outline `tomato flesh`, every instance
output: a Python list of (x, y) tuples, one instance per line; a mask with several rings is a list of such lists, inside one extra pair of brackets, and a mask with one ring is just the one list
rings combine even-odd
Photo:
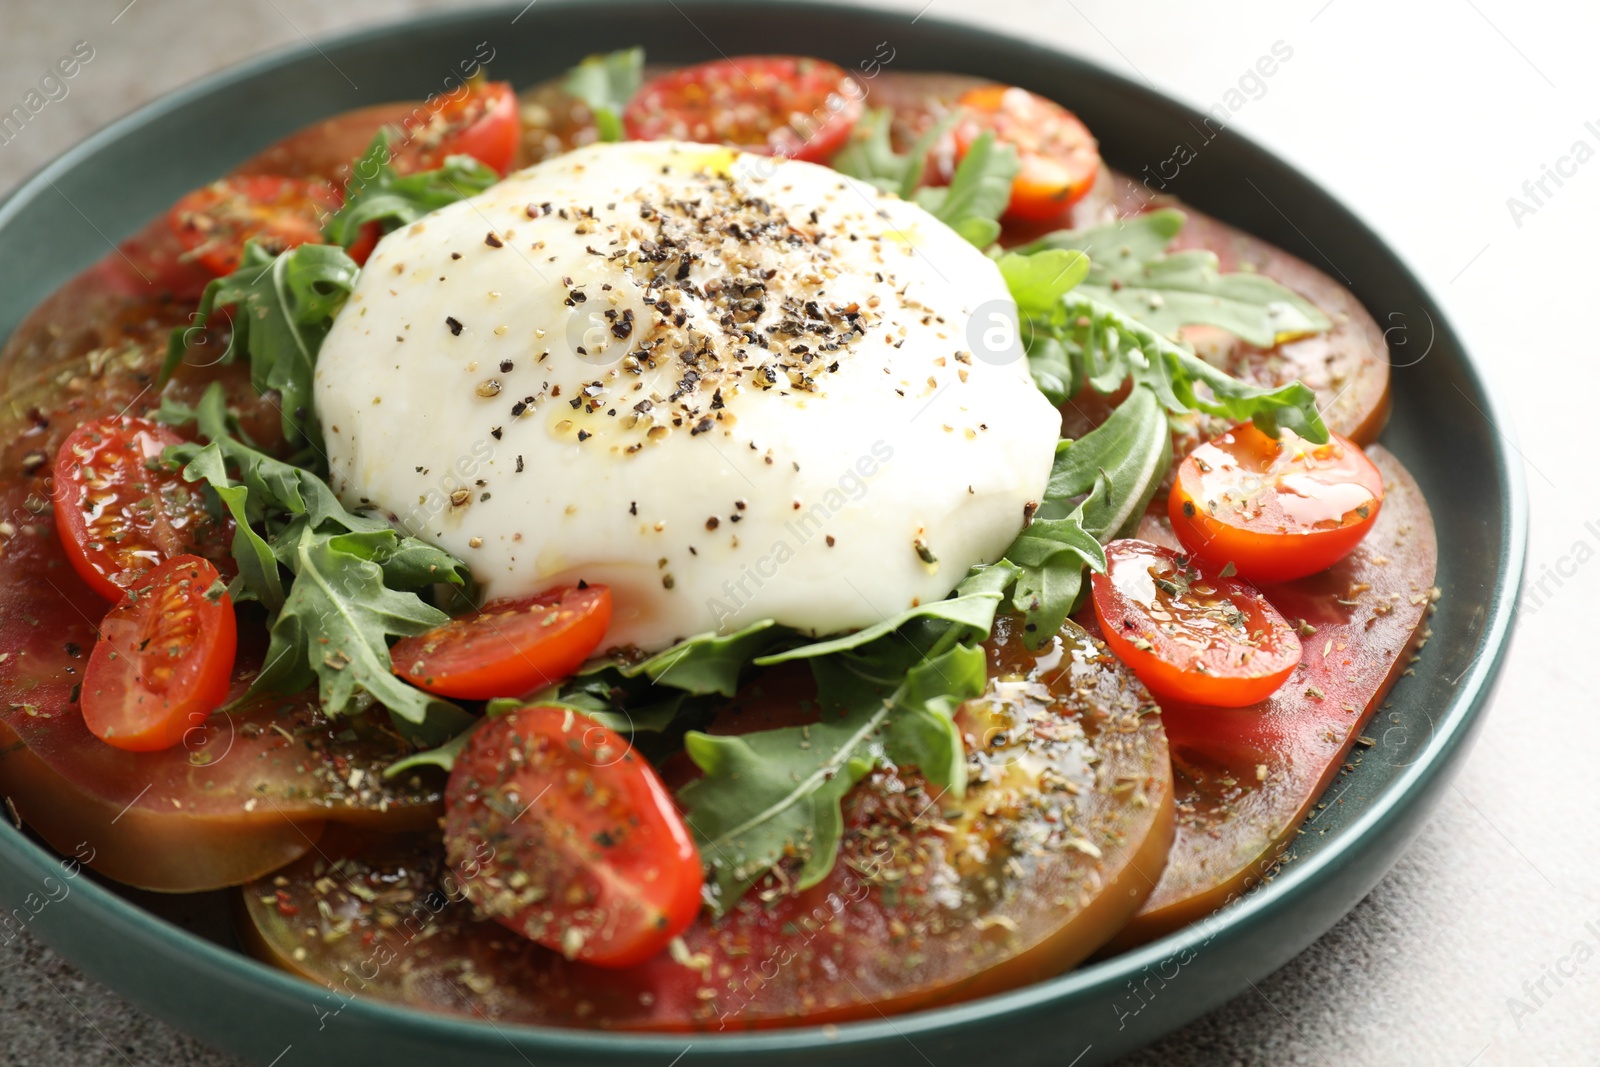
[(1039, 223), (1061, 221), (1094, 184), (1101, 166), (1097, 143), (1083, 123), (1059, 104), (1020, 88), (1000, 85), (975, 87), (960, 96), (958, 103), (966, 115), (955, 129), (957, 156), (962, 158), (982, 133), (992, 130), (997, 140), (1017, 148), (1019, 167), (1005, 215), (1005, 221)]
[(439, 168), (449, 155), (471, 155), (503, 176), (512, 168), (522, 132), (515, 93), (509, 83), (480, 81), (469, 82), (464, 92), (439, 95), (402, 120), (400, 136), (391, 136), (392, 164), (400, 175)]
[(612, 601), (609, 589), (599, 584), (553, 590), (533, 597), (496, 600), (423, 634), (401, 640), (390, 651), (396, 673), (426, 691), (463, 699), (487, 699), (522, 695), (551, 684), (575, 672), (599, 645), (611, 619)]
[(1286, 430), (1276, 440), (1250, 424), (1243, 424), (1196, 448), (1181, 464), (1167, 506), (1174, 531), (1187, 550), (1218, 568), (1232, 561), (1238, 572), (1255, 581), (1278, 583), (1322, 571), (1346, 556), (1371, 530), (1385, 496), (1382, 477), (1356, 444), (1334, 433), (1326, 444), (1316, 445)]
[(701, 907), (703, 876), (697, 849), (667, 790), (646, 760), (613, 731), (569, 709), (533, 705), (488, 721), (475, 732), (452, 772), (446, 794), (445, 842), (448, 861), (463, 881), (466, 894), (481, 910), (511, 929), (574, 960), (607, 967), (625, 967), (654, 957), (690, 924)]
[(55, 515), (68, 557), (83, 579), (109, 600), (121, 600), (126, 589), (152, 569), (183, 552), (201, 555), (229, 569), (232, 521), (212, 516), (199, 489), (158, 463), (165, 448), (184, 442), (172, 429), (143, 418), (120, 416), (86, 422), (66, 438), (55, 457), (53, 491)]
[(248, 175), (223, 178), (186, 195), (171, 210), (168, 217), (169, 226), (188, 250), (188, 255), (219, 277), (237, 270), (247, 241), (253, 240), (271, 252), (281, 252), (301, 244), (322, 242), (321, 231), (327, 216), (338, 209), (343, 201), (334, 186), (322, 180), (268, 175)]
[(630, 140), (677, 140), (724, 144), (751, 153), (824, 163), (843, 146), (863, 112), (863, 91), (842, 68), (820, 59), (786, 56), (747, 56), (716, 60), (667, 73), (645, 84), (627, 105), (622, 118)]
[(207, 561), (195, 556), (180, 556), (167, 561), (132, 585), (100, 625), (100, 635), (85, 672), (82, 700), (84, 720), (91, 733), (115, 747), (133, 751), (155, 751), (176, 745), (225, 701), (230, 686), (237, 641), (236, 625), (231, 600), (222, 588), (218, 570)]
[(1092, 575), (1093, 605), (1108, 644), (1159, 699), (1181, 699), (1213, 706), (1238, 707), (1256, 703), (1276, 691), (1301, 660), (1301, 648), (1295, 632), (1263, 595), (1248, 583), (1207, 570), (1188, 555), (1148, 542), (1124, 538), (1106, 545), (1107, 573)]

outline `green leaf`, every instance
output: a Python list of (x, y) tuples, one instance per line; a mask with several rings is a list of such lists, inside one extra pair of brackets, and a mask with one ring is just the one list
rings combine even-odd
[[(320, 436), (313, 412), (313, 378), (316, 355), (336, 315), (353, 288), (360, 269), (340, 247), (305, 243), (277, 256), (251, 241), (246, 242), (239, 270), (207, 285), (192, 321), (205, 323), (216, 310), (231, 305), (232, 335), (221, 361), (232, 362), (242, 352), (249, 356), (253, 386), (258, 394), (277, 393), (285, 439), (294, 444), (309, 442), (320, 447)], [(187, 355), (192, 326), (173, 329), (158, 384), (164, 384)]]
[(296, 577), (272, 626), (265, 666), (250, 690), (296, 692), (315, 680), (324, 712), (331, 716), (360, 712), (376, 701), (400, 719), (422, 724), (433, 711), (455, 707), (406, 683), (393, 673), (387, 638), (419, 635), (448, 621), (449, 616), (412, 595), (387, 588), (380, 565), (340, 547), (338, 534), (318, 533), (303, 521), (291, 525), (274, 549)]
[(403, 227), (437, 210), (486, 190), (501, 179), (496, 171), (470, 155), (450, 155), (438, 169), (399, 176), (393, 169), (387, 131), (380, 130), (353, 169), (346, 202), (325, 224), (324, 235), (330, 243), (347, 248), (359, 240), (363, 226), (377, 221), (384, 233)]
[(709, 633), (692, 637), (639, 663), (619, 667), (620, 673), (627, 678), (646, 677), (655, 683), (697, 694), (718, 694), (731, 697), (736, 693), (742, 672), (755, 658), (787, 637), (788, 631), (766, 618), (730, 635)]
[(1077, 249), (1088, 253), (1093, 264), (1080, 292), (1143, 323), (1159, 334), (1174, 338), (1183, 325), (1203, 324), (1220, 327), (1261, 348), (1330, 329), (1331, 323), (1315, 304), (1264, 275), (1244, 272), (1223, 274), (1215, 254), (1200, 248), (1169, 253), (1165, 249), (1184, 224), (1184, 214), (1173, 209), (1162, 209), (1089, 229), (1047, 235), (1021, 251), (1035, 254), (1048, 250)]
[(622, 111), (641, 85), (644, 54), (643, 48), (635, 47), (609, 53), (590, 55), (568, 72), (562, 85), (566, 92), (582, 100), (594, 116), (597, 131), (601, 141), (619, 141), (623, 139)]
[(997, 260), (997, 265), (1020, 312), (1026, 315), (1047, 315), (1053, 313), (1063, 295), (1081, 282), (1090, 273), (1090, 260), (1081, 250), (1050, 249), (1026, 255), (1008, 251)]
[(489, 715), (477, 720), (468, 727), (441, 745), (405, 757), (390, 764), (383, 772), (384, 778), (391, 779), (405, 772), (426, 766), (439, 768), (447, 772), (453, 771), (456, 762), (469, 743), (473, 734), (482, 723), (488, 721)]
[(902, 628), (915, 619), (938, 619), (954, 624), (965, 635), (987, 636), (1002, 595), (1002, 591), (985, 589), (929, 603), (908, 610), (876, 624), (845, 635), (757, 657), (752, 662), (757, 666), (769, 666), (801, 659), (813, 659), (861, 647)]
[(728, 736), (688, 732), (684, 749), (705, 774), (679, 792), (717, 890), (714, 907), (722, 911), (786, 856), (800, 856), (796, 887), (802, 890), (820, 881), (833, 867), (843, 829), (841, 800), (880, 759), (917, 768), (958, 797), (965, 788), (965, 763), (961, 739), (951, 717), (961, 702), (981, 693), (987, 681), (983, 649), (949, 642), (956, 630), (924, 618), (912, 624), (918, 635), (895, 634), (864, 646), (812, 660), (823, 718), (815, 724)]
[(1115, 309), (1084, 295), (1083, 286), (1063, 298), (1063, 313), (1056, 329), (1065, 349), (1084, 366), (1089, 383), (1101, 392), (1112, 392), (1128, 379), (1149, 388), (1171, 412), (1200, 411), (1236, 422), (1252, 420), (1265, 432), (1275, 437), (1283, 427), (1318, 444), (1328, 440), (1314, 392), (1299, 380), (1274, 389), (1251, 386), (1210, 365), (1187, 349)]
[(199, 450), (183, 469), (183, 477), (189, 481), (205, 481), (218, 496), (233, 518), (236, 526), (231, 552), (239, 567), (238, 583), (233, 592), (235, 600), (247, 599), (260, 601), (270, 613), (276, 613), (283, 605), (284, 595), (277, 562), (271, 547), (251, 526), (260, 519), (260, 514), (251, 514), (249, 490), (245, 487), (232, 484), (226, 472), (226, 462), (220, 447), (214, 442)]
[(1171, 457), (1170, 429), (1162, 407), (1148, 387), (1136, 385), (1105, 423), (1076, 441), (1061, 443), (1038, 515), (1007, 550), (1004, 558), (1019, 571), (1012, 592), (1012, 605), (1026, 616), (1026, 644), (1036, 647), (1057, 633), (1080, 599), (1085, 567), (1104, 572), (1106, 563), (1101, 545), (1136, 526), (1166, 473)]
[(909, 200), (921, 182), (927, 158), (936, 143), (955, 123), (959, 116), (954, 111), (929, 127), (904, 154), (893, 151), (890, 137), (894, 116), (892, 109), (884, 108), (867, 112), (857, 124), (850, 139), (830, 163), (833, 169)]
[(1009, 202), (1012, 182), (1020, 168), (1015, 147), (997, 141), (992, 131), (986, 131), (972, 143), (946, 187), (927, 187), (917, 190), (913, 196), (914, 200), (977, 247), (987, 247), (998, 236), (1000, 228), (998, 220)]

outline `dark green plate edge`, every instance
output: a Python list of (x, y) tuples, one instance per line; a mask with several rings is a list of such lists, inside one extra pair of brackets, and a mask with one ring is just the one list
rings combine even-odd
[[(687, 1048), (690, 1063), (941, 1062), (948, 1057), (1088, 1065), (1140, 1046), (1232, 997), (1297, 954), (1366, 894), (1414, 836), (1475, 737), (1506, 654), (1526, 552), (1526, 493), (1507, 419), (1431, 297), (1395, 254), (1340, 204), (1265, 151), (1231, 130), (1181, 174), (1172, 191), (1340, 276), (1345, 272), (1322, 252), (1329, 248), (1357, 270), (1351, 288), (1380, 318), (1423, 314), (1431, 325), (1429, 345), (1440, 352), (1425, 375), (1396, 370), (1397, 422), (1385, 439), (1409, 464), (1432, 447), (1436, 429), (1455, 436), (1487, 462), (1472, 479), (1424, 483), (1441, 532), (1441, 584), (1450, 590), (1434, 623), (1444, 662), (1425, 661), (1413, 689), (1430, 676), (1460, 673), (1448, 687), (1429, 683), (1428, 696), (1450, 691), (1424, 745), (1325, 843), (1217, 917), (1132, 952), (999, 997), (879, 1021), (751, 1035), (623, 1035), (483, 1024), (352, 1000), (343, 1005), (332, 995), (164, 922), (97, 883), (77, 879), (66, 899), (46, 907), (27, 925), (74, 962), (156, 1015), (253, 1061), (375, 1063), (427, 1054), (432, 1062), (667, 1064)], [(881, 38), (897, 48), (898, 69), (963, 69), (1032, 86), (1068, 101), (1102, 135), (1109, 160), (1129, 169), (1167, 157), (1171, 145), (1200, 131), (1203, 117), (1147, 88), (1035, 44), (936, 20), (825, 4), (540, 0), (539, 5), (431, 15), (277, 52), (190, 85), (110, 125), (35, 174), (0, 205), (0, 285), (35, 292), (24, 308), (105, 250), (96, 233), (31, 232), (27, 211), (97, 163), (101, 182), (120, 178), (119, 151), (136, 150), (137, 132), (172, 123), (236, 120), (206, 107), (229, 89), (299, 67), (294, 99), (245, 117), (246, 135), (261, 145), (307, 119), (286, 113), (312, 99), (328, 114), (375, 99), (349, 99), (343, 78), (324, 59), (421, 38), (466, 42), (524, 12), (519, 31), (583, 32), (589, 44), (558, 50), (569, 61), (603, 37), (642, 41), (667, 61), (702, 58), (718, 46), (731, 54), (780, 48), (831, 56), (849, 66)], [(183, 157), (141, 161), (141, 192), (128, 190), (122, 213), (136, 219), (155, 214), (200, 174), (224, 169), (238, 154), (201, 136)], [(6, 825), (0, 835), (0, 889), (7, 901), (22, 899), (60, 871), (51, 854)], [(1227, 175), (1241, 169), (1255, 181), (1260, 200), (1244, 199)], [(50, 267), (16, 256), (18, 236), (26, 249), (54, 249)], [(683, 24), (676, 37), (643, 29), (665, 17)], [(842, 54), (840, 25), (855, 34), (856, 55)], [(435, 88), (432, 77), (413, 89), (416, 96)], [(1472, 600), (1472, 619), (1451, 598)], [(1297, 210), (1305, 230), (1280, 209)]]

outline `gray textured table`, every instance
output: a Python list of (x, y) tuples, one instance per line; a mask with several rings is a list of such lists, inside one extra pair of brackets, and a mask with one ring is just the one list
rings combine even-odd
[[(1591, 319), (1597, 275), (1590, 250), (1600, 246), (1600, 139), (1600, 71), (1590, 53), (1600, 27), (1595, 5), (1449, 0), (1401, 5), (1381, 0), (1264, 0), (1206, 5), (1029, 0), (931, 0), (928, 12), (1046, 39), (1205, 107), (1228, 98), (1234, 125), (1315, 174), (1389, 239), (1443, 298), (1518, 415), (1534, 513), (1529, 596), (1500, 697), (1476, 750), (1419, 841), (1364, 902), (1313, 947), (1247, 994), (1128, 1061), (1139, 1064), (1320, 1063), (1559, 1064), (1600, 1062), (1600, 860), (1595, 755), (1600, 752), (1600, 710), (1581, 668), (1594, 657), (1591, 607), (1600, 591), (1600, 509), (1580, 432), (1595, 424), (1587, 392), (1599, 385)], [(52, 62), (86, 40), (95, 56), (20, 136), (0, 146), (0, 194), (78, 139), (161, 93), (253, 54), (443, 3), (293, 0), (217, 5), (193, 0), (0, 1), (0, 111), (20, 101)], [(0, 1062), (22, 1065), (224, 1064), (232, 1062), (144, 1015), (25, 936), (0, 952)], [(1251, 78), (1249, 68), (1279, 41), (1293, 52), (1270, 79)], [(1426, 343), (1400, 323), (1390, 342)], [(916, 17), (924, 0), (893, 5)]]

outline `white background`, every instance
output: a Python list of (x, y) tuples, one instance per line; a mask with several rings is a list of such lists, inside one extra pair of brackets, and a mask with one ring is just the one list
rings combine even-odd
[[(1600, 710), (1589, 671), (1599, 663), (1591, 614), (1600, 592), (1600, 496), (1593, 468), (1600, 270), (1600, 158), (1591, 159), (1535, 205), (1521, 190), (1581, 140), (1600, 153), (1600, 6), (1499, 0), (1262, 0), (1191, 4), (1094, 0), (933, 0), (922, 16), (963, 20), (1056, 44), (1204, 108), (1218, 102), (1278, 40), (1294, 54), (1230, 122), (1322, 182), (1382, 234), (1437, 293), (1484, 364), (1517, 424), (1533, 509), (1529, 580), (1546, 579), (1536, 610), (1525, 610), (1500, 696), (1476, 749), (1421, 839), (1365, 901), (1319, 944), (1251, 992), (1136, 1058), (1137, 1063), (1495, 1063), (1600, 1063), (1600, 934), (1600, 832)], [(443, 3), (309, 0), (219, 4), (184, 0), (110, 0), (92, 3), (5, 0), (0, 9), (0, 110), (8, 110), (73, 42), (88, 39), (97, 51), (63, 100), (51, 103), (14, 142), (0, 146), (0, 194), (81, 137), (160, 93), (252, 54)], [(11, 1064), (227, 1063), (136, 1012), (32, 942), (0, 949), (0, 1059)], [(1506, 200), (1515, 195), (1537, 209), (1515, 221)], [(924, 2), (886, 5), (916, 16)]]

